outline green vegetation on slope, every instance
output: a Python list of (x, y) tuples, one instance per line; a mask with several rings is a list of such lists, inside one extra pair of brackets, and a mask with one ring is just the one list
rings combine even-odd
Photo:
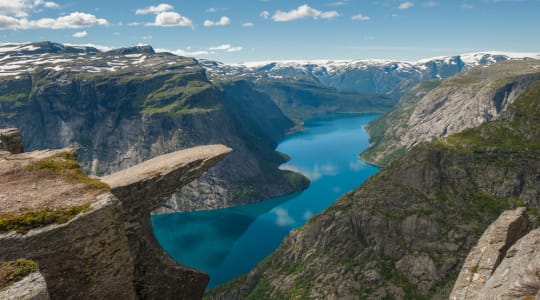
[[(467, 98), (466, 94), (473, 90), (477, 92), (469, 96), (484, 99), (481, 105), (486, 105), (486, 111), (491, 110), (490, 105), (494, 105), (497, 111), (504, 108), (503, 100), (512, 92), (513, 93), (523, 85), (522, 81), (537, 80), (540, 76), (534, 62), (522, 61), (509, 61), (486, 66), (478, 66), (466, 72), (458, 74), (443, 81), (429, 81), (419, 84), (407, 94), (403, 96), (400, 102), (391, 113), (367, 125), (367, 129), (371, 136), (371, 147), (365, 151), (361, 155), (364, 160), (377, 165), (385, 166), (396, 159), (404, 155), (408, 149), (404, 147), (404, 142), (408, 145), (412, 143), (410, 135), (406, 141), (403, 138), (413, 125), (409, 124), (409, 120), (419, 103), (425, 107), (436, 110), (435, 106), (428, 106), (431, 101), (440, 105), (445, 105), (441, 100), (450, 101)], [(454, 122), (460, 124), (459, 118), (452, 121), (452, 115), (444, 116), (442, 122), (455, 131)], [(416, 111), (415, 116), (422, 117), (423, 112)], [(492, 103), (488, 103), (487, 97), (492, 97)], [(478, 110), (478, 107), (464, 109)], [(437, 132), (437, 136), (445, 133)], [(438, 122), (433, 119), (432, 124)], [(485, 120), (491, 120), (487, 116)]]
[(315, 116), (333, 112), (349, 112), (358, 113), (363, 112), (367, 113), (382, 112), (389, 111), (396, 101), (389, 97), (373, 94), (365, 94), (353, 92), (341, 92), (311, 80), (297, 80), (267, 79), (255, 82), (258, 90), (268, 95), (280, 108), (289, 118), (298, 123)]
[(4, 232), (15, 231), (19, 233), (24, 234), (30, 230), (52, 224), (62, 224), (69, 221), (79, 214), (87, 211), (91, 205), (88, 204), (78, 206), (74, 206), (66, 208), (50, 209), (38, 209), (15, 214), (11, 213), (0, 213), (0, 232)]
[(466, 130), (462, 132), (440, 140), (438, 144), (449, 148), (453, 150), (471, 153), (482, 151), (503, 151), (507, 152), (530, 151), (540, 151), (540, 80), (536, 80), (528, 89), (527, 92), (518, 98), (514, 103), (510, 104), (507, 115), (500, 119), (492, 122), (486, 123), (476, 128)]
[[(537, 80), (515, 100), (500, 119), (443, 139), (439, 141), (421, 143), (368, 180), (359, 188), (343, 197), (323, 213), (316, 216), (300, 230), (293, 231), (273, 254), (248, 274), (211, 291), (207, 298), (216, 299), (233, 295), (240, 298), (262, 290), (267, 299), (291, 299), (292, 287), (302, 286), (301, 296), (329, 298), (350, 297), (364, 299), (402, 298), (407, 299), (437, 299), (447, 298), (463, 262), (472, 246), (487, 227), (503, 210), (526, 205), (533, 216), (538, 216), (538, 188), (540, 184), (540, 80)], [(280, 298), (274, 295), (287, 295)]]
[(38, 264), (30, 260), (24, 259), (18, 259), (14, 261), (0, 262), (0, 291), (4, 289), (14, 283), (22, 279), (31, 273), (38, 271)]
[(74, 184), (81, 184), (88, 190), (97, 194), (104, 192), (109, 191), (110, 187), (105, 183), (97, 179), (88, 177), (87, 175), (83, 173), (78, 162), (77, 162), (74, 154), (70, 152), (60, 152), (51, 157), (39, 160), (31, 163), (26, 166), (26, 169), (32, 171), (44, 172), (58, 176)]
[(158, 113), (185, 114), (203, 112), (216, 108), (217, 104), (215, 92), (215, 87), (207, 81), (187, 78), (181, 75), (176, 75), (165, 81), (163, 85), (149, 94), (144, 101), (142, 111), (146, 113)]

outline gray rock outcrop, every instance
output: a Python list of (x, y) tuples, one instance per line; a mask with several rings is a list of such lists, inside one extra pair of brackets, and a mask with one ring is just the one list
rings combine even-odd
[(23, 153), (23, 144), (22, 137), (18, 129), (14, 128), (9, 128), (7, 129), (0, 129), (0, 151), (6, 151), (14, 154)]
[(503, 260), (492, 276), (488, 280), (480, 291), (478, 299), (483, 300), (503, 299), (507, 300), (512, 299), (540, 299), (540, 229), (535, 229), (521, 239), (508, 250)]
[(401, 156), (413, 146), (424, 141), (429, 141), (463, 131), (497, 119), (504, 119), (509, 106), (539, 78), (538, 62), (532, 61), (513, 61), (499, 63), (487, 66), (479, 66), (465, 73), (460, 74), (440, 82), (422, 83), (413, 89), (401, 99), (399, 104), (394, 111), (372, 124), (368, 124), (367, 129), (372, 136), (371, 145), (361, 156), (368, 161), (380, 165), (385, 165)]
[(34, 272), (25, 277), (19, 281), (11, 285), (6, 289), (0, 292), (0, 299), (7, 300), (50, 300), (49, 295), (47, 289), (45, 278), (38, 272)]
[(528, 217), (526, 212), (526, 208), (522, 207), (515, 210), (504, 211), (499, 218), (493, 223), (487, 229), (479, 240), (476, 246), (471, 249), (463, 265), (450, 297), (451, 300), (470, 299), (476, 299), (483, 294), (481, 291), (487, 281), (501, 262), (509, 249), (515, 242), (526, 234), (528, 230)]
[(47, 285), (43, 276), (40, 272), (35, 272), (29, 274), (29, 275), (11, 285), (4, 290), (0, 292), (0, 299), (7, 300), (49, 300), (49, 294), (47, 290)]
[[(50, 225), (31, 230), (26, 233), (10, 232), (0, 232), (0, 261), (10, 261), (22, 257), (31, 259), (38, 263), (40, 271), (46, 281), (50, 297), (56, 299), (200, 299), (208, 282), (208, 275), (177, 263), (162, 250), (153, 235), (150, 220), (150, 212), (163, 203), (177, 189), (186, 184), (223, 159), (232, 149), (219, 145), (193, 148), (168, 154), (116, 174), (101, 179), (111, 185), (111, 191), (97, 196), (88, 209), (66, 223)], [(23, 161), (32, 154), (19, 154), (1, 158), (0, 164), (15, 160)]]

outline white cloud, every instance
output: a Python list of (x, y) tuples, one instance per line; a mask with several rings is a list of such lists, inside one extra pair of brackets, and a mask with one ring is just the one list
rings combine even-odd
[(87, 31), (79, 31), (81, 32), (77, 32), (72, 35), (73, 37), (78, 38), (86, 37), (88, 35)]
[(441, 4), (437, 1), (427, 1), (426, 3), (425, 1), (422, 5), (426, 7), (437, 7)]
[(463, 9), (471, 9), (475, 7), (471, 4), (467, 3), (463, 3), (460, 7)]
[(148, 36), (143, 36), (142, 39), (145, 40), (150, 40), (154, 37), (150, 35)]
[(285, 22), (305, 18), (310, 17), (314, 19), (331, 19), (339, 16), (339, 13), (336, 11), (327, 11), (323, 12), (319, 10), (312, 8), (306, 4), (300, 6), (295, 9), (285, 12), (278, 10), (272, 17), (273, 20), (277, 22)]
[(24, 17), (28, 15), (26, 11), (30, 9), (33, 7), (32, 3), (28, 3), (28, 1), (20, 0), (0, 0), (0, 15), (9, 16)]
[(176, 12), (162, 12), (157, 14), (154, 23), (149, 23), (145, 25), (151, 26), (172, 27), (178, 26), (183, 27), (193, 27), (193, 23), (189, 18), (185, 17), (180, 14)]
[(109, 23), (106, 19), (98, 18), (94, 15), (85, 13), (77, 12), (70, 13), (71, 14), (54, 19), (50, 18), (46, 18), (40, 19), (36, 21), (30, 21), (31, 27), (44, 28), (54, 29), (75, 28), (83, 28), (92, 26), (97, 25), (108, 25)]
[(205, 27), (218, 26), (225, 26), (230, 24), (230, 18), (226, 16), (222, 16), (219, 21), (215, 22), (209, 20), (205, 20), (203, 24)]
[(281, 227), (285, 227), (291, 225), (295, 223), (295, 220), (289, 215), (288, 211), (282, 208), (279, 207), (272, 210), (272, 211), (276, 216), (275, 224)]
[(242, 51), (244, 47), (238, 46), (233, 46), (229, 44), (224, 44), (216, 46), (207, 48), (208, 49), (192, 50), (190, 46), (185, 49), (170, 50), (161, 48), (155, 49), (156, 52), (167, 52), (172, 53), (176, 55), (194, 57), (211, 55), (217, 52), (235, 52)]
[(32, 9), (42, 6), (46, 8), (58, 8), (59, 6), (57, 3), (48, 1), (46, 2), (42, 0), (0, 0), (0, 15), (16, 17), (22, 18), (28, 16), (28, 12)]
[(354, 171), (358, 171), (365, 167), (365, 163), (364, 163), (360, 160), (357, 160), (349, 162), (349, 168)]
[(58, 4), (54, 2), (46, 1), (48, 2), (44, 2), (43, 6), (47, 8), (58, 8), (60, 7), (59, 4)]
[(173, 50), (164, 49), (160, 48), (155, 49), (156, 52), (167, 52), (172, 53), (179, 56), (183, 56), (194, 57), (207, 55), (210, 53), (209, 52), (205, 50), (195, 51), (190, 51), (189, 49), (185, 50), (181, 49)]
[(137, 14), (135, 15), (155, 14), (159, 14), (160, 13), (174, 10), (174, 7), (171, 5), (162, 3), (156, 6), (150, 6), (145, 8), (137, 9), (135, 13)]
[(349, 1), (335, 1), (337, 2), (332, 2), (327, 5), (331, 6), (342, 6), (350, 4), (347, 2)]
[(242, 24), (242, 27), (253, 27), (255, 24), (251, 22), (246, 22)]
[(29, 20), (25, 18), (19, 19), (8, 16), (0, 15), (0, 30), (5, 29), (31, 29), (36, 28), (59, 29), (69, 29), (67, 28), (75, 29), (89, 27), (97, 25), (107, 25), (110, 23), (105, 19), (96, 17), (95, 15), (77, 12), (72, 13), (55, 19), (51, 18), (44, 18), (36, 20)]
[(412, 8), (414, 5), (414, 3), (409, 1), (408, 1), (401, 3), (398, 7), (398, 9), (403, 10)]
[(268, 11), (265, 11), (261, 12), (259, 16), (265, 19), (268, 19), (270, 17), (270, 13)]
[(353, 20), (366, 21), (372, 19), (368, 16), (364, 15), (361, 13), (358, 14), (353, 16), (352, 19)]
[(243, 49), (243, 47), (239, 46), (234, 47), (229, 44), (222, 44), (222, 45), (211, 47), (208, 48), (209, 51), (218, 51), (235, 52), (242, 51)]
[(217, 8), (211, 7), (212, 8), (208, 8), (205, 12), (210, 13), (214, 13), (218, 11)]
[(312, 181), (315, 181), (319, 179), (324, 176), (336, 176), (338, 169), (335, 165), (330, 164), (320, 165), (316, 165), (310, 169), (306, 169), (290, 164), (285, 164), (278, 167), (282, 170), (287, 170), (295, 172), (300, 173), (307, 177)]
[(75, 47), (79, 46), (84, 47), (92, 47), (104, 52), (112, 50), (114, 48), (110, 47), (101, 45), (91, 44), (93, 43), (81, 44), (71, 44), (67, 43), (64, 45), (68, 46), (72, 46)]

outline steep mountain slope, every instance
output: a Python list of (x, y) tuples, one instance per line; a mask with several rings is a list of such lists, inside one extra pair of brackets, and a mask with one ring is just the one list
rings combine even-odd
[(297, 61), (273, 61), (254, 62), (235, 65), (226, 65), (209, 61), (202, 61), (202, 64), (216, 76), (227, 77), (235, 76), (243, 78), (261, 79), (268, 78), (276, 79), (291, 78), (295, 80), (306, 78), (315, 80), (328, 87), (336, 88), (337, 90), (372, 94), (384, 94), (393, 98), (398, 99), (405, 92), (421, 81), (435, 79), (444, 79), (460, 72), (468, 70), (478, 65), (483, 65), (510, 60), (525, 60), (540, 59), (540, 53), (513, 53), (490, 51), (452, 56), (438, 57), (423, 59), (416, 62), (399, 61), (378, 59), (366, 60), (345, 60), (341, 61), (329, 60)]
[[(26, 150), (45, 148), (61, 148), (74, 143), (80, 144), (79, 158), (84, 168), (91, 174), (100, 175), (125, 168), (160, 154), (197, 145), (223, 143), (235, 150), (222, 165), (203, 176), (199, 181), (191, 184), (186, 189), (190, 198), (179, 204), (173, 201), (171, 206), (185, 209), (219, 207), (288, 193), (305, 187), (308, 181), (295, 174), (278, 170), (277, 166), (285, 160), (272, 151), (279, 138), (286, 133), (293, 124), (273, 103), (246, 85), (247, 93), (252, 93), (251, 103), (236, 113), (231, 113), (234, 102), (207, 79), (205, 71), (195, 60), (164, 53), (155, 53), (151, 47), (126, 48), (104, 52), (88, 47), (72, 47), (48, 42), (18, 45), (1, 45), (0, 50), (0, 92), (0, 127), (19, 127), (24, 138)], [(261, 133), (250, 128), (264, 128), (265, 134), (260, 136), (262, 152), (253, 147), (249, 138)], [(247, 121), (260, 126), (242, 127), (242, 122)]]
[(303, 227), (292, 232), (275, 252), (249, 273), (212, 291), (207, 297), (211, 299), (354, 299), (358, 298), (375, 299), (387, 298), (402, 299), (440, 299), (447, 298), (467, 253), (483, 231), (504, 209), (521, 205), (527, 206), (531, 215), (536, 217), (540, 202), (540, 81), (535, 78), (515, 99), (497, 119), (437, 141), (420, 143), (414, 147), (402, 158), (395, 161), (356, 190), (344, 196), (326, 211), (316, 216)]
[(422, 141), (434, 139), (464, 130), (498, 118), (505, 112), (510, 104), (533, 82), (540, 77), (540, 62), (535, 61), (527, 62), (504, 62), (486, 66), (480, 66), (441, 82), (429, 81), (420, 84), (403, 97), (399, 105), (392, 112), (368, 125), (367, 129), (372, 137), (372, 146), (362, 154), (362, 158), (374, 164), (385, 165), (402, 155), (411, 147)]
[(255, 81), (254, 85), (257, 90), (266, 94), (274, 101), (287, 117), (293, 120), (298, 124), (302, 124), (303, 121), (318, 115), (339, 112), (359, 113), (357, 112), (376, 113), (388, 111), (395, 105), (396, 101), (393, 99), (384, 95), (337, 91), (335, 88), (328, 87), (314, 80), (293, 80), (285, 78), (286, 79), (267, 79)]

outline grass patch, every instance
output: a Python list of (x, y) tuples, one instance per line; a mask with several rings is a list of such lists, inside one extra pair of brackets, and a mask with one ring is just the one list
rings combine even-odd
[(52, 209), (39, 209), (17, 214), (6, 213), (0, 214), (0, 232), (4, 232), (15, 231), (19, 233), (24, 234), (30, 230), (52, 224), (62, 224), (67, 222), (72, 219), (77, 215), (88, 210), (90, 206), (89, 204), (85, 204), (83, 205), (66, 208)]
[(30, 163), (26, 166), (26, 170), (44, 172), (61, 177), (69, 182), (76, 184), (82, 184), (90, 191), (98, 193), (109, 191), (110, 189), (109, 185), (97, 179), (90, 178), (81, 171), (79, 163), (75, 159), (75, 154), (68, 152), (62, 152), (44, 159)]
[(0, 264), (0, 291), (30, 274), (38, 270), (38, 264), (30, 260), (24, 259), (17, 259), (16, 261), (2, 262)]

